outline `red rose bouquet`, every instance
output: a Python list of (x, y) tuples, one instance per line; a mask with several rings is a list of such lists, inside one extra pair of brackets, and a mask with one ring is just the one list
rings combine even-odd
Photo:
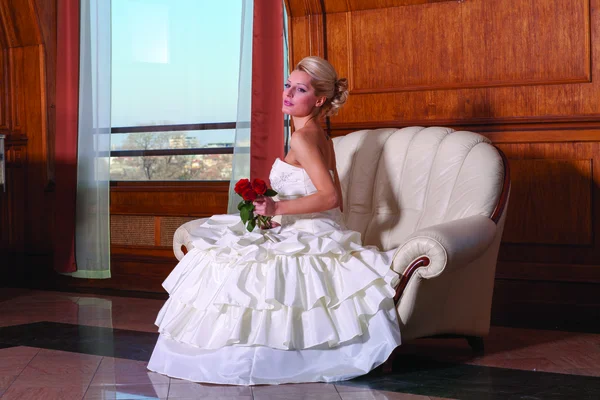
[(260, 229), (268, 229), (272, 227), (271, 221), (272, 217), (270, 216), (255, 215), (253, 201), (260, 196), (274, 197), (277, 193), (277, 192), (267, 187), (266, 182), (260, 179), (255, 179), (251, 182), (247, 179), (240, 179), (236, 184), (234, 188), (235, 193), (241, 196), (243, 200), (238, 204), (238, 208), (242, 221), (248, 230), (251, 231), (258, 225)]

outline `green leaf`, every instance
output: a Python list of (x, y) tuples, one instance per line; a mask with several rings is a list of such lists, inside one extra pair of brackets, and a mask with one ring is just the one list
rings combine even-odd
[(241, 211), (242, 208), (245, 203), (246, 202), (242, 200), (239, 204), (238, 203), (237, 209)]
[(240, 216), (243, 222), (246, 223), (247, 221), (253, 217), (253, 215), (254, 205), (251, 203), (247, 203), (243, 205), (242, 206), (240, 210)]
[(272, 189), (267, 189), (264, 195), (270, 197), (272, 197), (278, 194), (278, 192), (277, 192)]
[(251, 219), (248, 221), (247, 228), (249, 232), (251, 232), (253, 231), (256, 225), (256, 221), (255, 219)]

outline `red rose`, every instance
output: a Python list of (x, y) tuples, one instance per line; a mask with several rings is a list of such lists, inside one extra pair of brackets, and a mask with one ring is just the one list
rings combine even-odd
[(246, 201), (254, 201), (257, 197), (257, 195), (250, 185), (248, 185), (241, 194), (242, 198)]
[(236, 184), (234, 188), (235, 194), (236, 192), (239, 196), (240, 195), (246, 190), (251, 189), (251, 185), (249, 180), (247, 179), (240, 179)]
[(257, 178), (253, 180), (252, 185), (252, 186), (254, 190), (258, 195), (262, 195), (266, 192), (267, 188), (266, 182), (260, 179)]

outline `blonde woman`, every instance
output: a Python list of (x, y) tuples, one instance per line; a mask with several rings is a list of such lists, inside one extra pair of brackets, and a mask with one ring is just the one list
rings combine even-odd
[(335, 69), (326, 61), (317, 57), (307, 57), (298, 64), (285, 83), (281, 110), (293, 118), (295, 131), (292, 135), (291, 148), (284, 160), (276, 159), (270, 174), (271, 185), (279, 194), (279, 202), (265, 196), (255, 200), (255, 213), (267, 216), (281, 215), (281, 225), (271, 229), (247, 231), (237, 215), (212, 216), (194, 234), (198, 239), (163, 284), (170, 296), (157, 318), (160, 336), (147, 368), (173, 377), (199, 382), (242, 385), (340, 381), (365, 374), (385, 361), (401, 340), (393, 299), (397, 276), (390, 268), (392, 252), (380, 252), (375, 248), (362, 245), (359, 233), (347, 229), (343, 224), (341, 187), (336, 169), (333, 143), (321, 127), (321, 118), (336, 113), (348, 98), (347, 79), (338, 79)]

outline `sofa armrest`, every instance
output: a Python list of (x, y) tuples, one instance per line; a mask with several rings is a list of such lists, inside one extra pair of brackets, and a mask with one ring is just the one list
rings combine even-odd
[[(185, 254), (187, 252), (194, 248), (193, 243), (194, 238), (192, 234), (195, 228), (203, 224), (207, 220), (204, 218), (190, 221), (180, 226), (175, 232), (173, 238), (173, 250), (175, 255), (178, 260), (181, 260)], [(182, 247), (186, 248), (185, 253)]]
[(398, 299), (411, 276), (416, 273), (425, 280), (436, 277), (446, 270), (454, 270), (468, 264), (483, 254), (493, 242), (496, 234), (496, 225), (490, 218), (478, 215), (456, 220), (422, 229), (410, 235), (396, 251), (393, 260), (392, 269), (402, 276), (397, 289)]
[[(178, 260), (181, 260), (186, 253), (194, 248), (193, 241), (198, 239), (199, 237), (194, 235), (194, 232), (198, 233), (196, 229), (206, 222), (210, 218), (203, 218), (190, 221), (180, 226), (175, 232), (173, 238), (173, 250), (175, 255)], [(272, 220), (278, 223), (281, 223), (281, 216), (275, 216)]]

